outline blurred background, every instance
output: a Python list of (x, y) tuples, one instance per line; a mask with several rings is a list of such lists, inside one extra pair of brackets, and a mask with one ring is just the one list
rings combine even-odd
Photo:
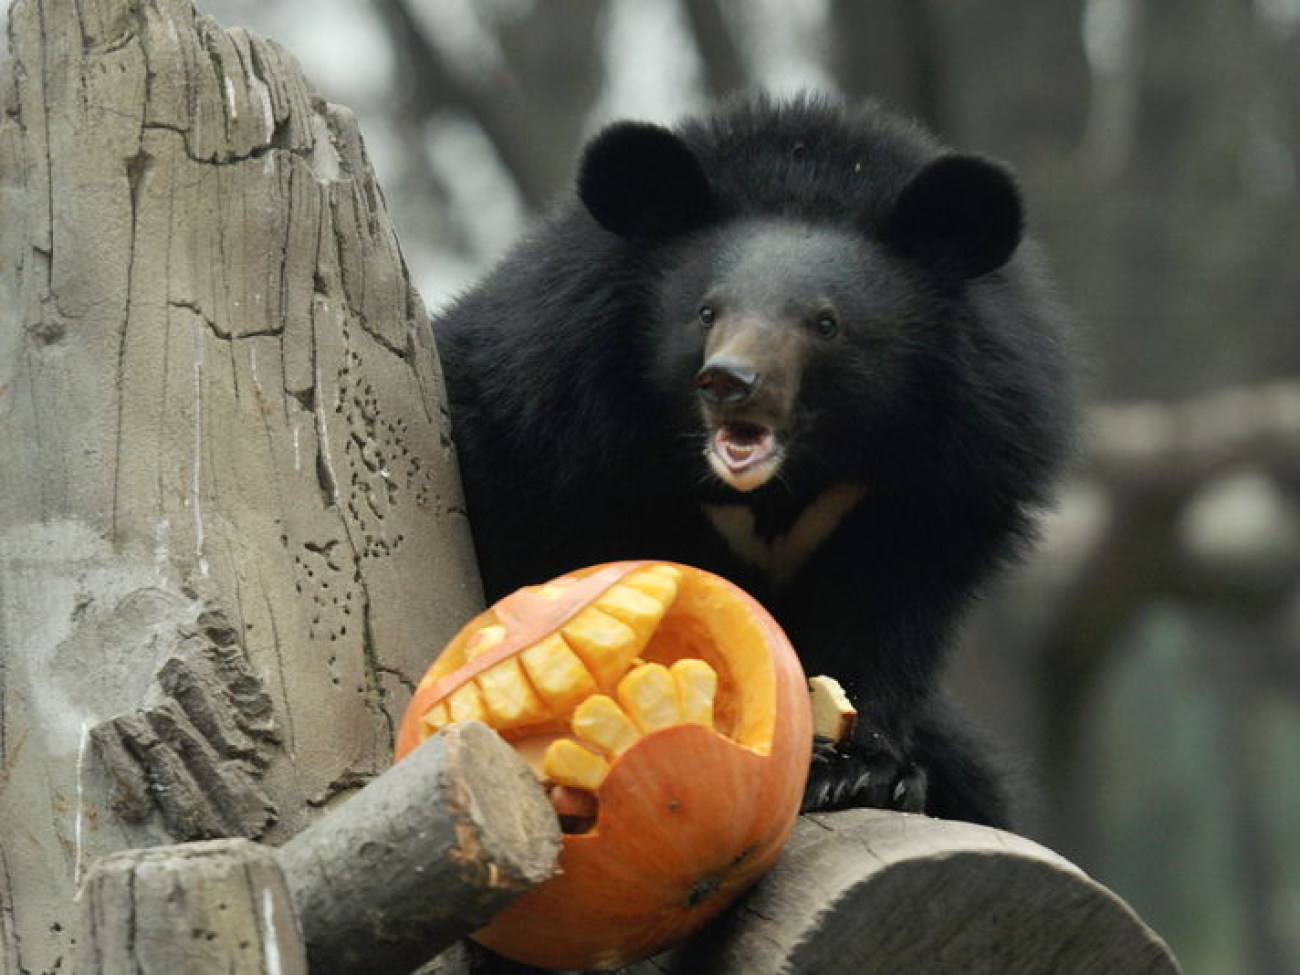
[(1004, 740), (1036, 795), (1026, 829), (1127, 898), (1196, 975), (1300, 973), (1300, 346), (1300, 0), (692, 0), (199, 0), (224, 25), (244, 24), (288, 46), (326, 96), (356, 111), (425, 302), (435, 308), (480, 273), (567, 184), (578, 146), (604, 121), (625, 115), (668, 122), (735, 90), (824, 88), (877, 97), (930, 123), (948, 143), (1006, 158), (1023, 176), (1035, 230), (1054, 256), (1065, 295), (1077, 311), (1090, 413), (1083, 452), (1039, 553), (982, 604), (951, 678), (970, 715)]

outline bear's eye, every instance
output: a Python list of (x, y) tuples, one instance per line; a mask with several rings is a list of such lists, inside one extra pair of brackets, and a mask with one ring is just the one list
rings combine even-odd
[(819, 337), (827, 339), (834, 337), (838, 332), (840, 326), (834, 315), (827, 313), (823, 313), (817, 317), (814, 323), (814, 330)]
[(712, 326), (716, 321), (716, 312), (714, 308), (706, 305), (701, 307), (698, 314), (700, 323), (706, 328)]

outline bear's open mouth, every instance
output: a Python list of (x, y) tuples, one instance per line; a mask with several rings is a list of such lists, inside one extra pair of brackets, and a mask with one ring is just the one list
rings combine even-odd
[(745, 421), (728, 421), (718, 425), (713, 432), (708, 453), (710, 463), (720, 478), (741, 491), (752, 490), (768, 480), (775, 471), (780, 462), (780, 450), (775, 431), (766, 425)]

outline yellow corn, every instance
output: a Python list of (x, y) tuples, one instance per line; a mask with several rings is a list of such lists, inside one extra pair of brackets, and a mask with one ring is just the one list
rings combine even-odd
[[(702, 661), (678, 661), (671, 670), (658, 663), (634, 665), (677, 595), (681, 571), (670, 565), (654, 565), (631, 572), (553, 633), (492, 666), (430, 709), (422, 720), (432, 734), (454, 721), (483, 720), (502, 731), (542, 723), (570, 715), (575, 735), (613, 758), (649, 731), (687, 721), (710, 725), (718, 676)], [(488, 624), (472, 635), (462, 646), (466, 662), (494, 649), (509, 635), (504, 624)], [(572, 748), (592, 752), (571, 741), (560, 746), (553, 761), (582, 763), (582, 771), (564, 773), (568, 778), (551, 780), (570, 786), (593, 780), (592, 761)], [(545, 598), (559, 598), (569, 587), (554, 582), (537, 590)], [(607, 694), (616, 694), (621, 705)]]

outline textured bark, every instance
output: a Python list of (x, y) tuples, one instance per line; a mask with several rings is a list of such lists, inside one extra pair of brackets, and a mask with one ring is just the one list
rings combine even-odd
[(284, 878), (269, 848), (239, 838), (112, 853), (90, 870), (82, 896), (76, 971), (84, 974), (221, 972), (230, 975), (308, 975), (307, 960)]
[(431, 339), (352, 117), (313, 95), (292, 58), (272, 42), (219, 27), (182, 0), (19, 0), (9, 10), (10, 60), (0, 68), (0, 606), (0, 927), (5, 937), (0, 972), (66, 969), (75, 886), (98, 855), (122, 848), (231, 835), (281, 841), (388, 765), (395, 722), (419, 673), (480, 600)]
[[(620, 970), (625, 975), (858, 975), (865, 972), (925, 973), (929, 975), (1098, 975), (1176, 975), (1181, 970), (1163, 942), (1120, 899), (1057, 854), (1019, 836), (969, 824), (878, 810), (857, 809), (801, 817), (780, 860), (744, 900), (682, 947)], [(420, 975), (519, 975), (526, 970), (457, 945), (420, 971)]]
[(749, 897), (717, 927), (676, 953), (629, 969), (628, 975), (706, 972), (716, 975), (769, 972), (811, 975), (855, 975), (862, 972), (924, 972), (928, 975), (1087, 975), (1119, 971), (1131, 975), (1173, 975), (1180, 970), (1163, 943), (1121, 900), (1058, 855), (1021, 837), (982, 827), (903, 814), (861, 809), (802, 818), (780, 861)]
[(559, 824), (542, 788), (514, 750), (486, 726), (474, 722), (450, 726), (276, 851), (244, 839), (206, 841), (109, 854), (91, 870), (81, 892), (76, 971), (114, 973), (232, 972), (253, 975), (328, 975), (363, 971), (407, 973), (487, 921), (508, 902), (554, 873), (560, 849)]

